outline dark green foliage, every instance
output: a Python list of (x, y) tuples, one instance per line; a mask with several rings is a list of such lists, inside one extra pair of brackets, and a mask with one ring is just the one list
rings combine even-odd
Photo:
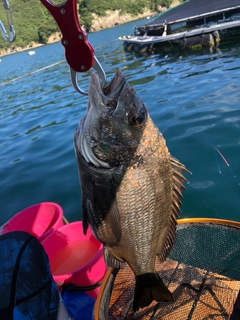
[(124, 6), (119, 10), (122, 11), (124, 13), (129, 13), (134, 16), (138, 14), (139, 14), (143, 13), (145, 8), (146, 8), (146, 2), (143, 0), (139, 0), (131, 1), (131, 0), (124, 4)]
[[(15, 42), (9, 44), (3, 40), (0, 34), (0, 50), (3, 49), (18, 47), (25, 47), (33, 42), (42, 43), (46, 43), (50, 35), (60, 30), (54, 20), (45, 7), (41, 4), (40, 0), (9, 0), (12, 11), (14, 27), (17, 35)], [(99, 16), (105, 16), (108, 9), (109, 10), (119, 10), (121, 14), (127, 13), (136, 16), (144, 11), (145, 8), (157, 11), (160, 5), (161, 6), (169, 7), (173, 0), (120, 0), (122, 1), (116, 0), (79, 0), (79, 9), (80, 21), (87, 32), (89, 32), (93, 23), (93, 19), (92, 12)], [(0, 19), (3, 23), (7, 31), (8, 31), (5, 13), (1, 1), (0, 2)], [(51, 0), (55, 5), (63, 2), (60, 0)]]
[(120, 0), (122, 1), (114, 0), (103, 0), (99, 1), (95, 0), (80, 0), (79, 11), (81, 24), (85, 27), (86, 31), (89, 31), (93, 22), (92, 17), (92, 12), (99, 16), (105, 16), (107, 10), (119, 10), (120, 14), (127, 13), (133, 15), (131, 16), (136, 16), (143, 13), (145, 9), (149, 9), (154, 11), (158, 11), (159, 7), (165, 7), (169, 8), (173, 1), (174, 0)]
[(160, 1), (162, 6), (169, 8), (171, 5), (173, 1), (174, 0), (162, 0)]
[[(158, 11), (159, 7), (164, 7), (168, 8), (172, 5), (173, 1), (174, 0), (150, 0), (149, 5), (148, 7), (152, 10), (154, 11)], [(184, 1), (182, 0), (178, 1), (180, 2)]]
[(80, 22), (84, 27), (87, 33), (88, 31), (89, 33), (92, 23), (93, 23), (93, 19), (92, 12), (88, 10), (88, 8), (86, 6), (86, 1), (82, 1), (79, 6), (79, 12), (81, 12), (80, 18)]
[(38, 42), (43, 44), (47, 43), (48, 40), (50, 36), (54, 33), (58, 31), (58, 29), (57, 25), (53, 23), (49, 23), (49, 21), (45, 21), (39, 26), (38, 31)]
[[(12, 12), (13, 22), (16, 33), (16, 40), (12, 43), (6, 43), (0, 35), (0, 50), (3, 49), (18, 47), (25, 47), (33, 42), (39, 43), (45, 43), (50, 35), (58, 30), (58, 26), (56, 24), (54, 20), (39, 0), (9, 0)], [(7, 31), (8, 31), (6, 19), (4, 10), (2, 5), (0, 7), (0, 18), (4, 25)]]

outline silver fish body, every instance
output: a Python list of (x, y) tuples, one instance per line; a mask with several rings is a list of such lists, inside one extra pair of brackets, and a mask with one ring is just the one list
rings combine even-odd
[(121, 267), (127, 262), (137, 277), (133, 305), (134, 311), (148, 305), (153, 300), (172, 301), (172, 295), (159, 276), (155, 271), (155, 260), (157, 255), (160, 261), (164, 261), (168, 255), (176, 237), (176, 220), (179, 210), (181, 194), (183, 188), (182, 182), (187, 180), (182, 176), (186, 170), (185, 166), (171, 156), (162, 135), (151, 119), (145, 106), (132, 87), (126, 81), (124, 76), (119, 70), (104, 92), (96, 75), (92, 75), (89, 90), (89, 104), (86, 114), (80, 121), (74, 136), (75, 151), (78, 165), (82, 196), (82, 212), (84, 231), (90, 226), (96, 237), (104, 244), (105, 252), (105, 260), (108, 266)]

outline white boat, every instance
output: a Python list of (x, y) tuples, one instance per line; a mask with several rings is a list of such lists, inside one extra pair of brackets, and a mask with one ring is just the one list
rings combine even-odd
[[(133, 35), (128, 36), (123, 39), (124, 43), (124, 47), (127, 51), (144, 52), (150, 52), (154, 51), (156, 46), (161, 44), (172, 46), (177, 45), (182, 48), (193, 48), (209, 46), (217, 46), (224, 37), (229, 39), (230, 35), (227, 30), (235, 31), (240, 29), (240, 4), (239, 0), (211, 0), (189, 0), (162, 13), (155, 19), (141, 26), (135, 26)], [(238, 35), (232, 35), (237, 39)]]

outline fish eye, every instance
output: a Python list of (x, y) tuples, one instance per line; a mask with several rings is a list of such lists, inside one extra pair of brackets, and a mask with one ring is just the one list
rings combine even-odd
[(140, 115), (136, 114), (133, 114), (129, 116), (128, 119), (129, 122), (131, 126), (136, 128), (142, 125), (143, 121), (144, 121), (144, 117)]

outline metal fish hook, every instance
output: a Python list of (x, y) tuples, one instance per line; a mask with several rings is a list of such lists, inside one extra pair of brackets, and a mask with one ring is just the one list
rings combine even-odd
[(13, 24), (12, 15), (12, 14), (8, 0), (0, 0), (3, 4), (3, 6), (5, 10), (8, 26), (9, 31), (10, 33), (10, 37), (8, 34), (1, 20), (0, 21), (0, 30), (5, 41), (9, 42), (13, 42), (15, 40), (16, 36), (16, 35)]

